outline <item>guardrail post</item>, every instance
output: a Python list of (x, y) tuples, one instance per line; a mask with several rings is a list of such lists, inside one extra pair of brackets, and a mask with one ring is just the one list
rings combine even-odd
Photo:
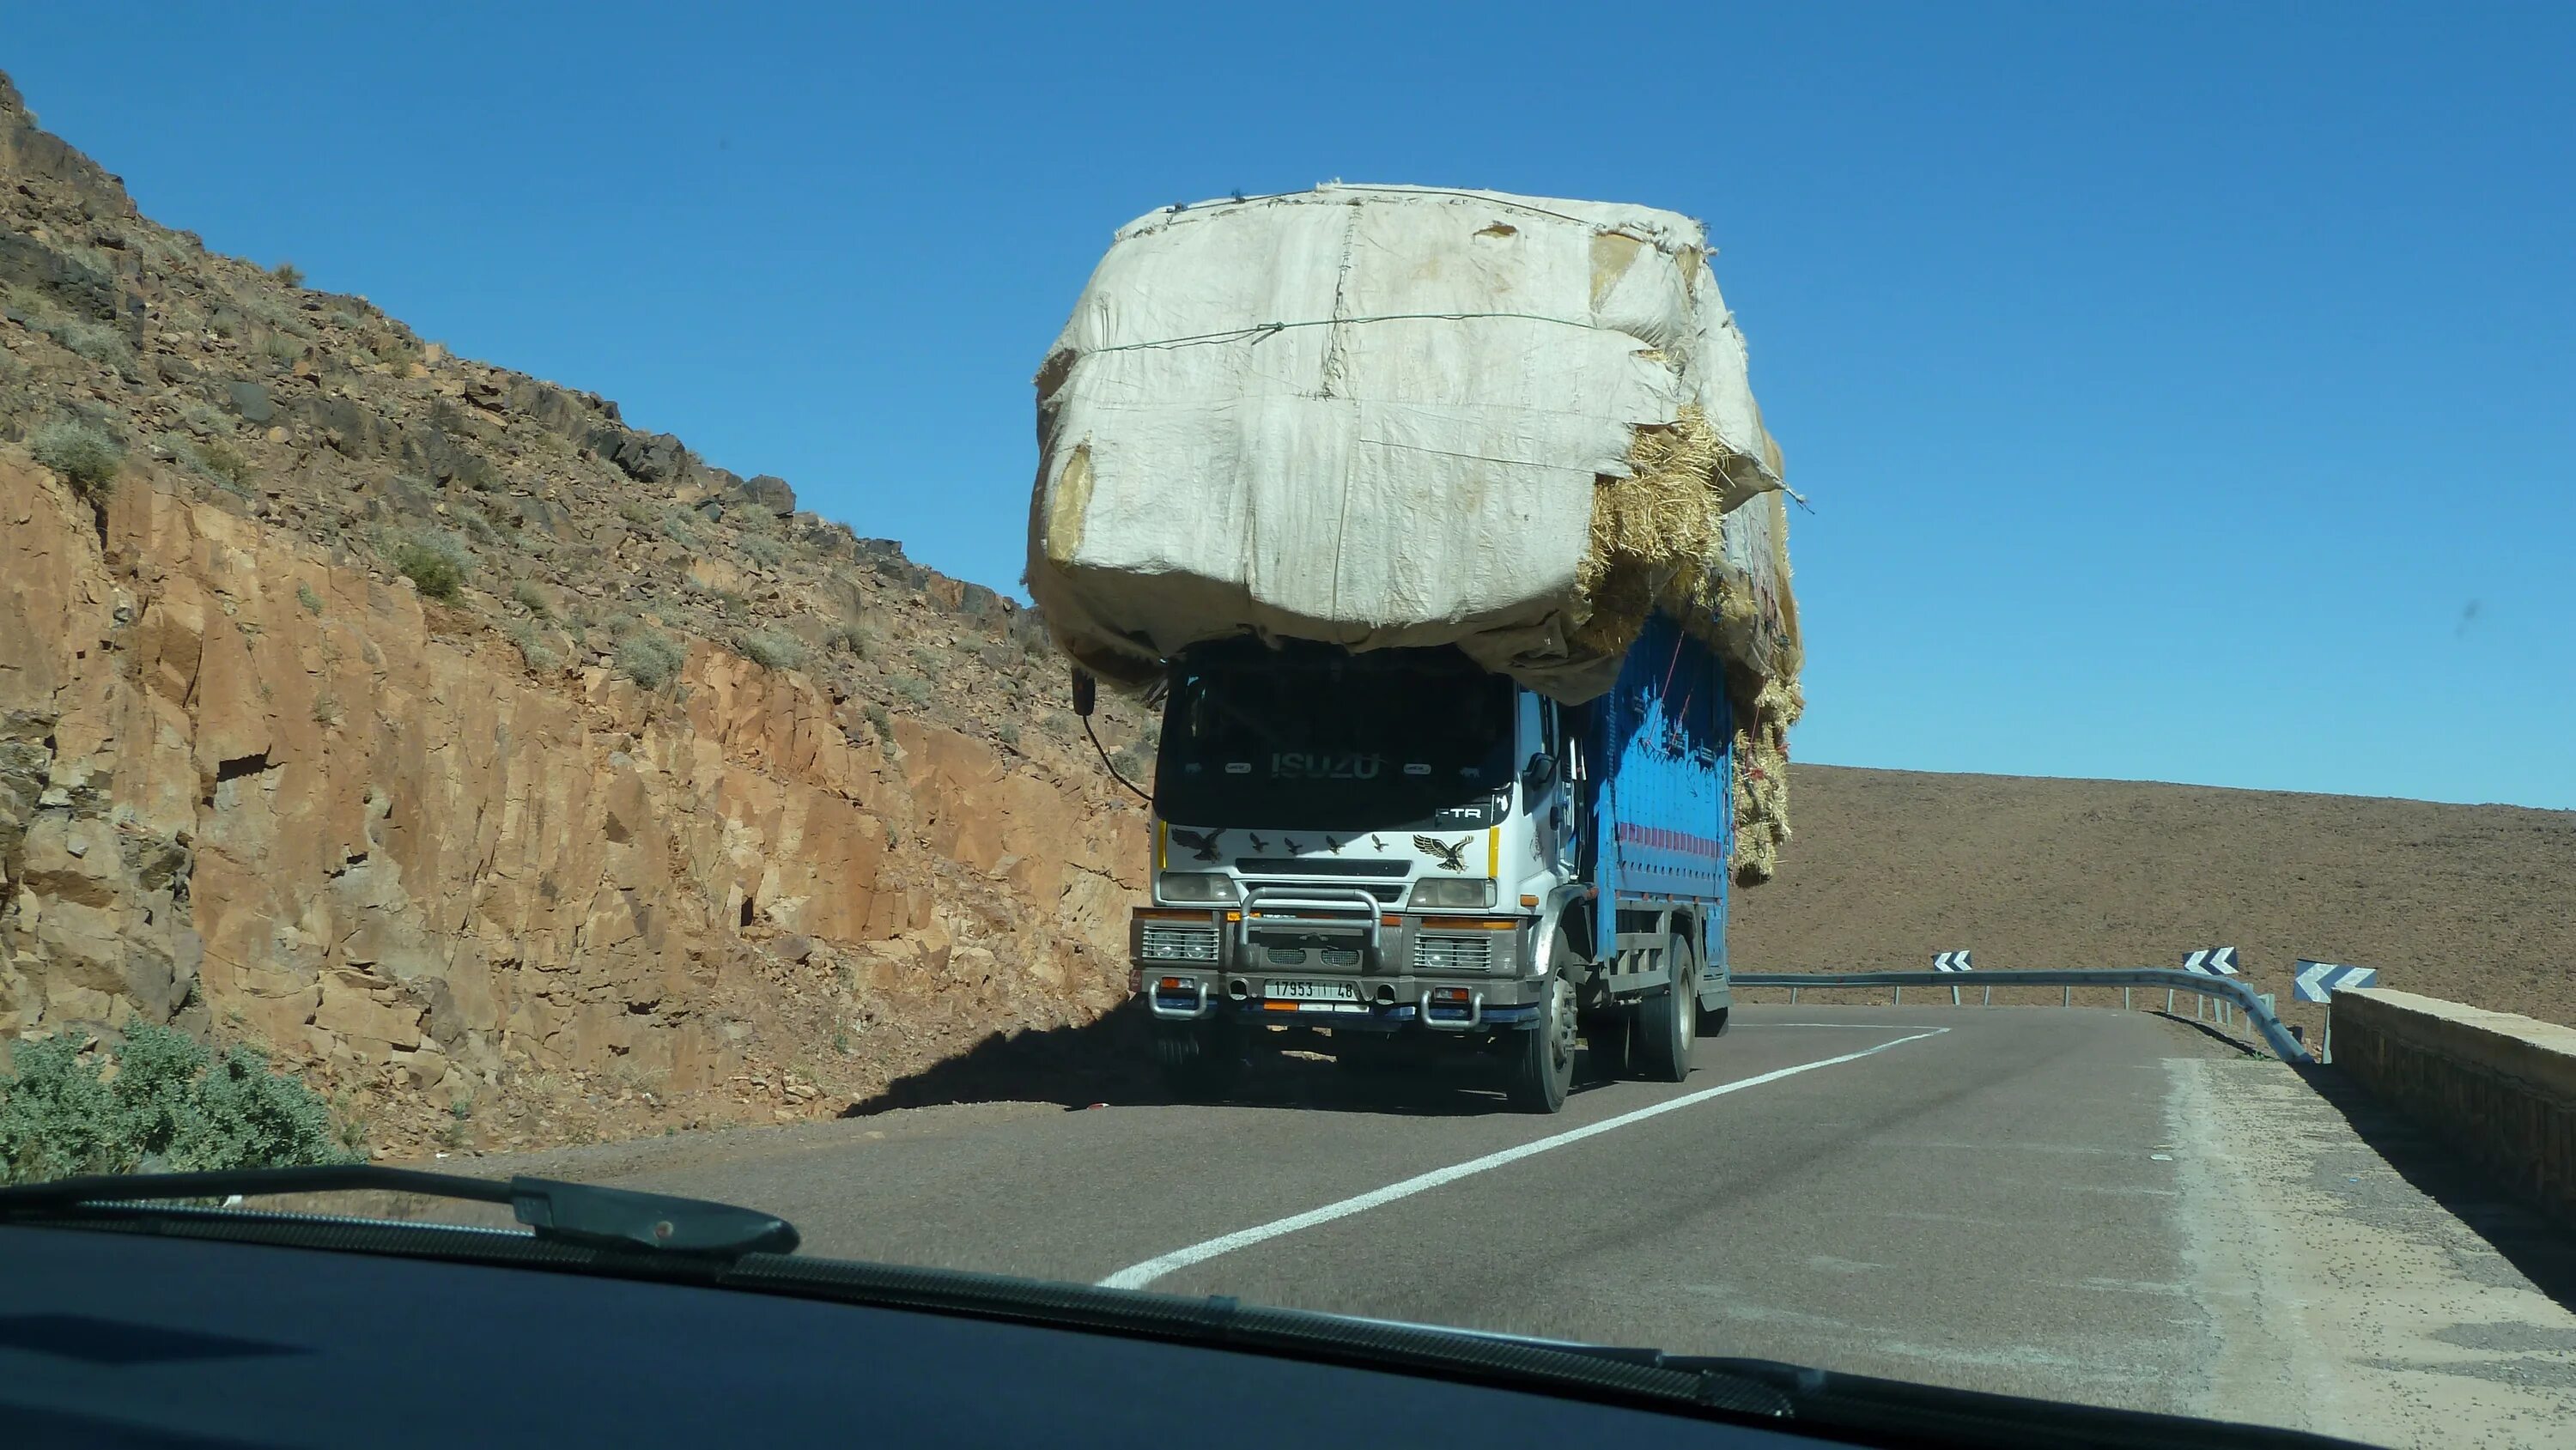
[(2131, 988), (2123, 987), (2123, 1012), (2132, 1010)]
[(1798, 1000), (1798, 994), (1800, 989), (1795, 985), (1790, 988), (1791, 994), (1791, 1004), (1796, 1004)]
[(2071, 985), (2062, 987), (2061, 1008), (2071, 1007)]
[(2167, 1016), (2175, 1015), (2175, 994), (2173, 989), (2167, 988), (2167, 1004), (2165, 1010)]
[(1950, 987), (1952, 998), (1952, 1005), (1956, 1007), (1961, 1005), (1960, 994), (1961, 988), (1955, 984)]
[(1902, 997), (1902, 986), (1893, 987), (1893, 1004), (1901, 1007)]
[(1989, 985), (1983, 988), (1983, 996), (1982, 1005), (1989, 1007), (1991, 1006), (1991, 986)]

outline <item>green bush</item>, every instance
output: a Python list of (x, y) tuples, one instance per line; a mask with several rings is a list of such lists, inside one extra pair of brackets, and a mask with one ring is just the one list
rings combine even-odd
[(876, 650), (877, 643), (874, 631), (865, 625), (843, 625), (833, 630), (827, 639), (827, 646), (863, 660), (870, 658)]
[(271, 274), (277, 281), (290, 288), (301, 288), (305, 279), (305, 275), (302, 270), (290, 261), (281, 260), (271, 270)]
[(735, 640), (737, 649), (744, 657), (769, 669), (778, 670), (798, 668), (806, 662), (808, 646), (795, 635), (779, 629), (761, 629), (743, 632)]
[(392, 551), (392, 562), (399, 571), (410, 578), (423, 596), (450, 602), (460, 595), (470, 564), (470, 556), (452, 536), (425, 533), (399, 544)]
[(758, 535), (746, 535), (739, 540), (742, 551), (757, 564), (765, 568), (776, 567), (784, 559), (785, 546), (777, 540)]
[(296, 592), (299, 603), (309, 614), (318, 616), (323, 612), (324, 606), (323, 600), (308, 582), (298, 582)]
[(72, 319), (50, 330), (65, 348), (93, 362), (121, 370), (131, 366), (133, 361), (132, 347), (125, 335), (113, 326), (81, 319)]
[(648, 628), (639, 628), (620, 641), (614, 654), (618, 669), (637, 684), (648, 690), (659, 689), (676, 675), (686, 660), (686, 650), (669, 636)]
[(63, 417), (38, 426), (28, 437), (29, 450), (37, 460), (64, 476), (81, 496), (98, 499), (111, 490), (123, 461), (123, 447), (95, 426)]
[(360, 1161), (332, 1122), (328, 1107), (298, 1076), (276, 1073), (258, 1050), (236, 1045), (218, 1056), (206, 1046), (173, 1029), (137, 1022), (111, 1051), (116, 1071), (109, 1077), (95, 1058), (83, 1059), (79, 1037), (63, 1036), (17, 1044), (14, 1071), (0, 1077), (0, 1180), (21, 1183), (85, 1173), (126, 1173), (149, 1169), (195, 1171)]
[(508, 637), (521, 654), (527, 667), (540, 674), (550, 675), (560, 672), (563, 662), (561, 656), (540, 634), (531, 620), (519, 620), (512, 624)]
[(533, 617), (540, 620), (550, 619), (552, 612), (546, 596), (542, 589), (531, 580), (523, 578), (514, 583), (511, 592), (512, 600), (529, 610)]
[(246, 486), (253, 472), (252, 466), (246, 458), (224, 441), (210, 439), (192, 444), (187, 451), (190, 460), (200, 471), (238, 487)]
[(929, 702), (932, 692), (929, 683), (920, 677), (908, 675), (899, 675), (888, 680), (888, 688), (899, 699), (917, 708), (925, 705)]

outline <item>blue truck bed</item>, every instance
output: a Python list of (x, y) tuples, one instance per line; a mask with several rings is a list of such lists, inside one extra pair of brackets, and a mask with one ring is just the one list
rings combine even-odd
[[(1584, 735), (1587, 776), (1593, 783), (1589, 830), (1596, 861), (1593, 878), (1606, 905), (1685, 900), (1705, 904), (1707, 917), (1703, 964), (1723, 969), (1726, 888), (1733, 848), (1732, 720), (1721, 664), (1710, 649), (1659, 612), (1649, 619), (1610, 691), (1590, 704)], [(1609, 960), (1617, 927), (1616, 911), (1595, 912), (1598, 959)]]

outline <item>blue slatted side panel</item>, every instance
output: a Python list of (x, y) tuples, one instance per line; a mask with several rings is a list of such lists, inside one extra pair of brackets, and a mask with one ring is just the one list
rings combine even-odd
[[(1609, 694), (1594, 704), (1590, 745), (1595, 778), (1605, 783), (1595, 799), (1593, 838), (1600, 843), (1598, 884), (1605, 898), (1688, 898), (1711, 903), (1709, 958), (1722, 964), (1726, 869), (1732, 853), (1731, 716), (1719, 664), (1707, 647), (1686, 636), (1668, 618), (1651, 617)], [(1598, 914), (1600, 953), (1612, 952), (1616, 918), (1607, 910)]]

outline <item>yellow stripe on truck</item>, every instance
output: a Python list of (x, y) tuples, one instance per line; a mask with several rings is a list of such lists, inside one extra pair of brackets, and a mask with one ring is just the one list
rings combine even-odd
[(1488, 863), (1486, 875), (1490, 878), (1499, 876), (1499, 827), (1492, 827), (1488, 833)]
[(1158, 870), (1168, 869), (1168, 823), (1157, 820), (1156, 825), (1156, 865)]

